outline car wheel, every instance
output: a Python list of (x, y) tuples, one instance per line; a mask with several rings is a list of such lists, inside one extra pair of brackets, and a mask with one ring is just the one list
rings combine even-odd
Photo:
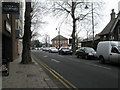
[(77, 58), (79, 58), (79, 55), (77, 53)]
[(99, 62), (101, 63), (105, 63), (105, 61), (103, 57), (101, 57), (103, 56), (99, 57)]
[(88, 55), (85, 55), (85, 59), (88, 59)]

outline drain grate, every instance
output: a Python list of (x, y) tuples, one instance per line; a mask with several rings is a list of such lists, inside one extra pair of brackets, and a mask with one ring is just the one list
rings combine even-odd
[(39, 75), (33, 74), (28, 74), (27, 77), (39, 77)]
[(21, 71), (17, 71), (15, 72), (19, 74), (20, 73), (24, 73)]

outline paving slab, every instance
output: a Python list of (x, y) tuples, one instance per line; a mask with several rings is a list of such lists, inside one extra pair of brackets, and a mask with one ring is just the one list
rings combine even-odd
[(10, 62), (10, 72), (9, 76), (3, 76), (2, 79), (2, 88), (58, 88), (58, 87), (53, 81), (45, 72), (41, 66), (39, 65), (33, 60), (34, 63), (32, 64), (20, 64), (21, 57), (19, 57), (19, 58), (15, 60), (12, 62)]

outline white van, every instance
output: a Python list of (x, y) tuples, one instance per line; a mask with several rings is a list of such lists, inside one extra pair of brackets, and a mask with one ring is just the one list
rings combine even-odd
[(120, 41), (102, 41), (98, 43), (96, 54), (99, 59), (99, 60), (101, 63), (105, 63), (107, 61), (116, 63), (120, 63)]

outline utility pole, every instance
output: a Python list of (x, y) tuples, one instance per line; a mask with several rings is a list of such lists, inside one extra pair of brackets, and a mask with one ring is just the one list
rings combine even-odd
[[(58, 47), (59, 50), (61, 46), (60, 43), (60, 29), (59, 27), (58, 35), (59, 39), (58, 45), (59, 49)], [(57, 28), (56, 29), (57, 31)], [(60, 52), (59, 53), (60, 55)]]
[[(93, 6), (93, 2), (88, 2), (86, 3), (91, 3), (91, 7), (92, 15), (92, 27), (93, 37), (93, 41), (92, 44), (94, 49), (94, 17)], [(85, 9), (88, 9), (88, 6), (86, 5)]]
[(92, 24), (93, 36), (93, 49), (94, 47), (94, 22), (93, 9), (93, 3), (91, 3), (92, 11)]

